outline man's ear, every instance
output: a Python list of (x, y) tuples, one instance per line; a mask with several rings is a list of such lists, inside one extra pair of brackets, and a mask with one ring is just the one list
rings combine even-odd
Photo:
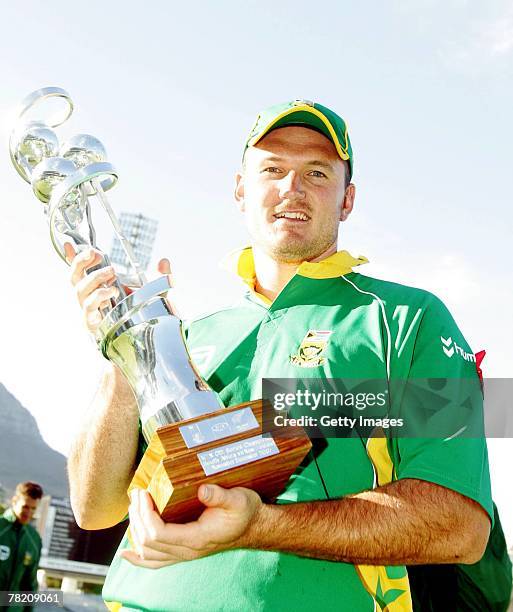
[(344, 194), (344, 198), (341, 210), (340, 221), (346, 221), (353, 209), (355, 196), (355, 185), (351, 183), (347, 187)]
[(236, 184), (234, 194), (235, 199), (240, 212), (245, 212), (244, 195), (244, 181), (243, 174), (238, 172), (235, 178)]

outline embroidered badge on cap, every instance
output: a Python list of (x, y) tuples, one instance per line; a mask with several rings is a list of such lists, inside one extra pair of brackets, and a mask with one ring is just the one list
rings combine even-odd
[(293, 101), (294, 106), (301, 106), (305, 105), (309, 106), (314, 107), (314, 102), (309, 100), (299, 99), (297, 99)]

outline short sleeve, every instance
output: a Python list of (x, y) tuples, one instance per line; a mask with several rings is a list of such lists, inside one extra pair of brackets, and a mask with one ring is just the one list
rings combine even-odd
[(408, 378), (404, 383), (400, 406), (400, 412), (408, 426), (406, 435), (395, 440), (398, 456), (396, 472), (398, 478), (416, 478), (432, 482), (456, 491), (474, 500), (484, 508), (493, 523), (493, 511), (487, 450), (483, 421), (483, 397), (474, 355), (444, 304), (434, 296), (430, 296), (418, 328), (414, 343)]

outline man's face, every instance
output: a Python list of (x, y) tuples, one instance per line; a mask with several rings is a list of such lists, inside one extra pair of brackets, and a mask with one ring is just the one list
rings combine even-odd
[(349, 185), (346, 190), (346, 169), (332, 142), (320, 133), (307, 128), (292, 126), (273, 130), (256, 145), (247, 149), (243, 174), (237, 176), (236, 198), (240, 208), (245, 214), (247, 226), (254, 245), (261, 249), (277, 261), (291, 263), (314, 259), (332, 249), (336, 250), (339, 224), (351, 212), (354, 196), (354, 185)]
[(29, 523), (32, 519), (38, 507), (39, 501), (24, 495), (20, 495), (13, 497), (12, 506), (13, 511), (18, 521), (23, 524)]

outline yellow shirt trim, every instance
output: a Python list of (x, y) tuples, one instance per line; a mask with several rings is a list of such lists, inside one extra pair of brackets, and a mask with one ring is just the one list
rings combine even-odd
[[(335, 278), (351, 272), (353, 267), (368, 263), (368, 259), (364, 256), (360, 256), (356, 258), (352, 256), (346, 251), (340, 251), (327, 258), (318, 262), (304, 262), (299, 265), (296, 273), (307, 278), (320, 279)], [(256, 282), (256, 274), (252, 246), (241, 248), (229, 254), (223, 263), (223, 267), (227, 268), (237, 274), (248, 287), (255, 296), (268, 306), (273, 303), (270, 299), (259, 293), (255, 290)]]
[(305, 277), (315, 279), (320, 279), (335, 278), (351, 272), (353, 267), (368, 263), (368, 259), (363, 256), (354, 257), (346, 251), (340, 251), (319, 262), (303, 262), (298, 268), (297, 273)]

